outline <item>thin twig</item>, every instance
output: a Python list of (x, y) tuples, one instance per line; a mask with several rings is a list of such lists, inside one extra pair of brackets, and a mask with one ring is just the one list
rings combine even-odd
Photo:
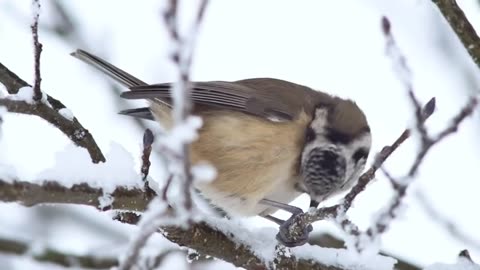
[[(206, 3), (201, 4), (197, 12), (196, 21), (192, 27), (193, 31), (186, 37), (181, 36), (179, 29), (178, 6), (178, 0), (169, 0), (166, 11), (162, 14), (166, 26), (174, 45), (174, 50), (171, 56), (171, 59), (177, 67), (179, 76), (171, 90), (173, 99), (173, 112), (174, 124), (173, 131), (177, 126), (186, 125), (191, 112), (191, 106), (189, 79), (190, 68), (193, 55), (194, 42), (200, 22), (206, 7)], [(183, 192), (183, 207), (177, 208), (169, 218), (172, 220), (187, 218), (187, 223), (191, 223), (192, 215), (192, 199), (191, 194), (193, 182), (193, 178), (191, 170), (189, 147), (189, 142), (181, 140), (179, 149), (171, 149), (175, 155), (170, 156), (166, 155), (171, 170), (169, 178), (164, 188), (162, 196), (163, 201), (167, 202), (167, 192), (174, 179), (177, 180)], [(140, 252), (145, 245), (152, 234), (154, 234), (162, 223), (165, 213), (164, 209), (157, 210), (158, 206), (154, 206), (143, 216), (149, 216), (148, 220), (142, 220), (141, 234), (134, 239), (125, 259), (120, 265), (119, 270), (127, 270), (134, 266), (138, 261), (140, 256)], [(151, 143), (148, 145), (151, 136), (153, 142), (153, 135), (149, 136), (146, 132), (147, 143), (144, 143), (144, 157), (147, 157), (147, 162), (144, 158), (144, 164), (148, 162), (148, 156), (145, 152), (151, 152)], [(168, 205), (167, 209), (172, 212), (172, 208)]]
[[(472, 114), (477, 104), (476, 98), (474, 98), (454, 117), (451, 125), (447, 127), (440, 133), (436, 139), (431, 138), (425, 125), (425, 115), (434, 111), (434, 104), (430, 106), (421, 107), (420, 103), (415, 96), (412, 83), (410, 76), (405, 76), (405, 74), (410, 74), (411, 72), (407, 64), (406, 59), (401, 51), (397, 46), (391, 32), (391, 26), (389, 21), (386, 17), (382, 17), (382, 27), (386, 40), (388, 55), (396, 68), (397, 76), (403, 83), (407, 91), (415, 113), (415, 127), (420, 135), (420, 141), (421, 145), (416, 157), (406, 176), (402, 177), (402, 181), (397, 180), (384, 169), (382, 170), (394, 189), (394, 196), (387, 207), (378, 216), (375, 221), (367, 230), (365, 234), (372, 240), (378, 237), (387, 230), (390, 224), (397, 216), (398, 211), (406, 194), (407, 189), (412, 182), (422, 161), (430, 149), (448, 135), (457, 131), (460, 124), (467, 116)], [(359, 236), (356, 241), (361, 241)]]
[(154, 141), (154, 137), (153, 133), (150, 129), (146, 129), (144, 133), (143, 140), (143, 145), (142, 162), (141, 169), (142, 179), (144, 183), (144, 188), (147, 196), (152, 197), (156, 195), (155, 191), (150, 188), (149, 183), (147, 179), (151, 163), (150, 161), (150, 157), (152, 149), (152, 145)]
[(153, 133), (150, 129), (146, 129), (144, 133), (143, 140), (143, 146), (142, 163), (141, 170), (142, 176), (142, 180), (145, 181), (148, 176), (149, 170), (151, 164), (150, 159), (150, 155), (152, 150), (152, 146), (154, 139)]
[(173, 179), (173, 175), (171, 174), (170, 173), (169, 177), (168, 177), (165, 185), (162, 192), (162, 200), (166, 202), (168, 201), (168, 191), (170, 187), (171, 183)]
[[(178, 17), (178, 0), (170, 0), (166, 10), (163, 14), (163, 19), (175, 48), (170, 57), (177, 68), (179, 73), (179, 77), (171, 89), (173, 100), (173, 115), (175, 124), (178, 125), (183, 124), (190, 113), (191, 108), (191, 104), (189, 82), (189, 67), (188, 58), (192, 56), (186, 55), (184, 40), (180, 37)], [(183, 189), (185, 204), (184, 206), (187, 211), (191, 210), (192, 206), (191, 193), (190, 195), (191, 188), (192, 176), (190, 172), (189, 155), (189, 150), (188, 146), (183, 144), (180, 151), (182, 157), (179, 161), (182, 166), (182, 174), (177, 176), (184, 182)]]
[(478, 98), (472, 97), (467, 103), (453, 119), (451, 124), (442, 131), (434, 138), (427, 134), (425, 135), (426, 137), (421, 140), (422, 144), (414, 162), (408, 173), (409, 178), (415, 175), (429, 150), (435, 145), (448, 136), (456, 132), (459, 126), (463, 120), (467, 117), (473, 114), (474, 111), (478, 104)]
[(41, 5), (40, 4), (40, 0), (33, 0), (34, 18), (31, 28), (33, 40), (34, 50), (34, 77), (33, 92), (34, 90), (33, 100), (39, 102), (42, 98), (42, 94), (40, 86), (41, 82), (40, 67), (40, 58), (42, 50), (43, 45), (39, 42), (38, 33), (38, 28), (40, 9)]

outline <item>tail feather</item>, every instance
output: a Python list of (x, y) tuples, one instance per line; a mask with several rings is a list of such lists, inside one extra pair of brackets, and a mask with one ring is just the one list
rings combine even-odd
[(119, 114), (130, 116), (143, 119), (150, 120), (154, 120), (154, 117), (149, 107), (144, 107), (140, 108), (130, 109), (120, 111)]
[[(130, 89), (130, 88), (138, 86), (144, 86), (148, 84), (117, 67), (111, 64), (99, 57), (78, 48), (76, 51), (71, 53), (72, 56), (94, 67), (105, 74), (109, 77)], [(151, 108), (145, 107), (143, 108), (139, 108), (126, 110), (119, 112), (121, 114), (143, 119), (152, 120), (154, 119)], [(164, 115), (165, 119), (169, 120), (170, 110), (171, 105), (169, 101), (158, 98), (149, 98), (148, 100), (152, 102), (151, 105), (163, 105), (161, 106), (156, 106), (157, 114)]]
[(75, 50), (77, 51), (71, 53), (71, 55), (84, 62), (98, 69), (111, 78), (129, 88), (136, 86), (142, 86), (148, 84), (130, 74), (115, 66), (111, 64), (99, 57), (80, 49)]

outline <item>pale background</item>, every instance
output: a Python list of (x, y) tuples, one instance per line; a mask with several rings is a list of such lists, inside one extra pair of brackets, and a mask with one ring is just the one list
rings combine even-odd
[[(380, 26), (380, 19), (383, 14), (390, 18), (394, 35), (412, 70), (415, 92), (424, 101), (435, 95), (439, 109), (428, 122), (432, 130), (438, 130), (448, 124), (448, 120), (465, 102), (468, 95), (480, 90), (478, 70), (434, 4), (427, 0), (295, 1), (216, 0), (210, 2), (200, 34), (192, 72), (193, 80), (234, 80), (252, 77), (275, 77), (291, 81), (355, 100), (365, 112), (372, 128), (374, 152), (394, 140), (411, 121), (412, 111), (402, 86), (393, 72), (390, 59), (385, 56), (385, 43)], [(68, 40), (59, 38), (50, 31), (40, 31), (40, 39), (44, 46), (42, 57), (42, 88), (70, 108), (83, 125), (90, 130), (102, 149), (107, 152), (111, 142), (116, 142), (131, 152), (134, 157), (140, 154), (141, 130), (128, 118), (116, 115), (117, 110), (133, 107), (134, 103), (123, 103), (112, 92), (103, 76), (71, 57), (69, 53), (78, 48), (86, 49), (105, 58), (148, 82), (173, 81), (174, 74), (167, 56), (169, 45), (160, 14), (161, 1), (99, 1), (63, 0), (78, 28), (78, 36)], [(480, 241), (479, 195), (480, 154), (478, 141), (479, 123), (478, 114), (466, 121), (458, 133), (443, 142), (430, 152), (410, 192), (402, 215), (382, 237), (382, 249), (421, 265), (437, 262), (453, 262), (460, 249), (469, 248), (474, 258), (480, 261), (480, 251), (455, 240), (440, 226), (429, 218), (412, 195), (414, 190), (422, 189), (438, 209), (472, 237)], [(16, 236), (76, 252), (112, 250), (129, 239), (133, 227), (109, 221), (109, 215), (80, 207), (64, 207), (27, 209), (13, 204), (0, 204), (0, 235), (11, 237)], [(34, 117), (6, 115), (0, 139), (0, 170), (5, 167), (15, 170), (21, 180), (32, 179), (45, 168), (55, 166), (55, 153), (72, 143), (57, 130)], [(0, 62), (30, 82), (33, 77), (33, 59), (30, 29), (30, 1), (2, 0), (0, 4)], [(389, 185), (382, 176), (358, 198), (349, 214), (360, 227), (366, 227), (391, 194)], [(416, 144), (407, 143), (386, 163), (393, 175), (402, 175), (411, 163)], [(476, 28), (480, 27), (480, 11), (478, 2), (471, 0), (458, 1)], [(41, 22), (47, 25), (55, 19), (50, 14), (48, 1), (44, 1)], [(315, 228), (341, 235), (334, 225), (319, 221)], [(251, 226), (274, 226), (255, 217)], [(152, 168), (152, 176), (162, 180), (161, 168)], [(295, 204), (305, 207), (308, 199), (303, 197)], [(157, 240), (157, 245), (166, 246), (165, 241)], [(60, 214), (61, 218), (49, 218)]]

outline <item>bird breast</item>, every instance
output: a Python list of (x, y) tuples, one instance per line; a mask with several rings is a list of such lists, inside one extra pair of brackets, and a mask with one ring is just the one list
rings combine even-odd
[(288, 203), (299, 195), (294, 186), (298, 180), (299, 174), (298, 166), (303, 144), (304, 133), (309, 120), (305, 113), (295, 121), (283, 122), (274, 122), (238, 112), (214, 110), (202, 113), (204, 124), (199, 133), (199, 139), (191, 145), (191, 157), (193, 163), (205, 161), (210, 163), (217, 168), (218, 176), (214, 181), (209, 183), (201, 183), (196, 186), (211, 202), (231, 215), (249, 216), (274, 212), (274, 210), (259, 204), (260, 199), (269, 198), (279, 202)]

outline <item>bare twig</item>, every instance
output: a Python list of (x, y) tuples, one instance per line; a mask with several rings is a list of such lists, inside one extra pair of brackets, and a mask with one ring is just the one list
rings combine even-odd
[(40, 67), (40, 57), (42, 50), (43, 45), (39, 42), (38, 33), (38, 28), (40, 9), (41, 5), (40, 4), (40, 0), (33, 0), (34, 18), (31, 28), (33, 40), (34, 50), (34, 79), (33, 90), (34, 92), (33, 99), (38, 102), (42, 99), (42, 94), (40, 86), (41, 82)]
[(466, 259), (470, 261), (470, 262), (474, 262), (473, 261), (468, 250), (466, 249), (464, 250), (463, 250), (459, 253), (458, 257), (461, 257)]
[(167, 202), (168, 200), (168, 191), (170, 187), (171, 183), (173, 179), (173, 175), (170, 174), (169, 177), (168, 177), (162, 192), (162, 197), (163, 201)]
[[(382, 171), (385, 175), (391, 184), (394, 190), (394, 197), (385, 209), (378, 216), (371, 226), (366, 230), (365, 234), (372, 240), (378, 237), (385, 232), (388, 228), (391, 222), (397, 217), (399, 209), (406, 194), (407, 189), (411, 181), (405, 183), (401, 183), (387, 172), (384, 168)], [(360, 252), (361, 250), (362, 246), (357, 243), (357, 247)]]
[[(62, 116), (58, 111), (66, 107), (59, 101), (50, 96), (47, 95), (47, 100), (49, 105), (42, 103), (30, 104), (23, 101), (13, 100), (5, 98), (0, 98), (0, 106), (5, 106), (9, 112), (11, 112), (38, 116), (55, 126), (67, 136), (78, 146), (86, 149), (89, 153), (93, 163), (105, 162), (105, 157), (96, 143), (93, 137), (88, 130), (83, 127), (75, 117), (72, 121)], [(21, 87), (30, 86), (25, 81), (21, 79), (7, 68), (0, 63), (0, 83), (2, 83), (10, 94), (16, 94)]]
[[(151, 130), (150, 129), (146, 129), (144, 133), (143, 140), (143, 145), (142, 164), (141, 168), (142, 178), (144, 182), (148, 176), (149, 170), (151, 164), (150, 160), (150, 156), (152, 149), (152, 145), (154, 140), (154, 136)], [(148, 187), (148, 185), (146, 182), (146, 187)]]
[(146, 129), (144, 133), (143, 140), (143, 145), (142, 164), (141, 169), (142, 179), (144, 182), (144, 188), (147, 196), (152, 197), (156, 195), (155, 191), (150, 188), (149, 183), (147, 179), (151, 163), (150, 161), (150, 157), (152, 149), (152, 145), (154, 141), (154, 136), (151, 130), (150, 129)]
[(422, 135), (420, 151), (419, 151), (413, 164), (408, 173), (408, 177), (413, 177), (416, 173), (426, 155), (431, 148), (442, 140), (449, 135), (450, 135), (457, 131), (460, 124), (465, 118), (471, 115), (474, 111), (478, 104), (478, 100), (476, 97), (472, 97), (468, 102), (453, 119), (451, 124), (447, 127), (434, 138), (430, 137), (428, 134)]

